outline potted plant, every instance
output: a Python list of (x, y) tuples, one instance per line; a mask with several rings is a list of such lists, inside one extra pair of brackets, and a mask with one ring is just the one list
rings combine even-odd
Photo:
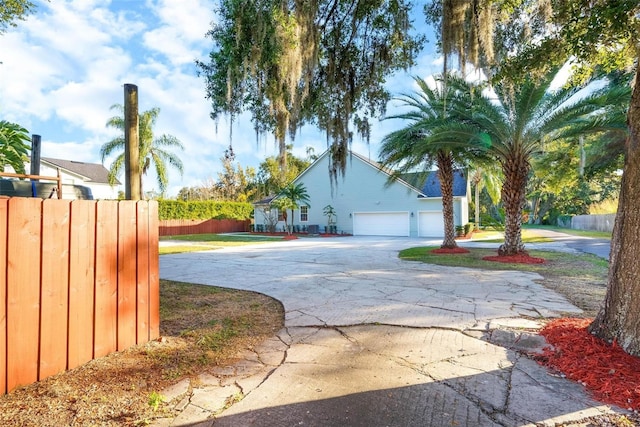
[(328, 220), (328, 226), (327, 228), (329, 233), (337, 234), (336, 221), (336, 212), (334, 208), (330, 205), (326, 205), (323, 209), (323, 215), (327, 216)]

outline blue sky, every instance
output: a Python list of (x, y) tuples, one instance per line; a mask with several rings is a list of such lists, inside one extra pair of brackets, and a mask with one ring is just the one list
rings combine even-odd
[[(109, 106), (123, 103), (125, 83), (137, 84), (140, 112), (156, 107), (161, 109), (155, 129), (156, 135), (169, 134), (178, 138), (185, 146), (185, 151), (177, 153), (185, 164), (184, 177), (171, 170), (168, 196), (175, 196), (181, 187), (201, 185), (217, 175), (221, 168), (220, 160), (229, 144), (229, 123), (222, 119), (217, 126), (209, 117), (210, 107), (205, 97), (204, 80), (196, 75), (195, 59), (205, 60), (211, 48), (211, 41), (204, 37), (214, 19), (214, 0), (54, 0), (47, 2), (38, 0), (36, 13), (0, 38), (0, 119), (18, 123), (33, 133), (42, 135), (42, 156), (97, 163), (101, 162), (99, 151), (102, 144), (117, 135), (117, 131), (104, 127), (107, 120), (116, 113)], [(240, 117), (233, 126), (233, 145), (237, 160), (244, 166), (257, 167), (264, 158), (277, 152), (272, 137), (268, 135), (257, 142), (248, 117)], [(442, 66), (433, 53), (434, 46), (432, 37), (413, 69), (392, 77), (388, 83), (395, 96), (412, 90), (412, 75), (426, 76), (439, 72)], [(395, 121), (375, 122), (370, 146), (358, 140), (354, 141), (353, 150), (376, 159), (379, 139), (402, 124)], [(304, 127), (294, 141), (294, 154), (304, 157), (306, 147), (312, 146), (318, 154), (326, 149), (326, 138), (312, 127)], [(155, 189), (155, 176), (144, 177), (145, 191)], [(415, 24), (422, 26), (421, 6), (417, 6)], [(109, 166), (111, 159), (106, 159), (105, 166)]]

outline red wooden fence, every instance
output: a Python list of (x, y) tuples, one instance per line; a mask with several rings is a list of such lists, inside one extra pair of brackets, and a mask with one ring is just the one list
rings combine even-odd
[(234, 232), (245, 232), (249, 231), (251, 222), (250, 220), (212, 219), (206, 220), (160, 220), (159, 231), (159, 236), (170, 236), (192, 234), (221, 233)]
[(0, 273), (0, 316), (0, 395), (20, 386), (29, 384), (106, 354), (159, 337), (158, 214), (158, 206), (156, 201), (100, 201), (17, 198), (0, 199)]

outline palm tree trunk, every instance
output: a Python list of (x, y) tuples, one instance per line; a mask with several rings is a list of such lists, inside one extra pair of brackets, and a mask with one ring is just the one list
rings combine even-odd
[(498, 254), (502, 256), (509, 255), (515, 255), (524, 252), (524, 247), (521, 234), (522, 228), (522, 211), (525, 205), (526, 185), (529, 169), (529, 164), (524, 153), (514, 152), (507, 157), (502, 165), (504, 176), (504, 182), (502, 188), (502, 198), (505, 210), (505, 234), (504, 243), (498, 248)]
[(475, 218), (474, 216), (475, 221), (474, 230), (477, 231), (479, 230), (480, 218), (480, 208), (479, 204), (480, 190), (480, 185), (481, 176), (479, 171), (476, 171), (476, 176), (474, 176), (474, 192)]
[(611, 244), (608, 284), (604, 305), (589, 329), (591, 333), (609, 342), (616, 341), (626, 352), (640, 357), (640, 311), (638, 307), (640, 300), (640, 264), (637, 257), (640, 252), (640, 74), (637, 69), (635, 77), (635, 84), (628, 113), (629, 134), (618, 207)]
[(442, 197), (444, 229), (444, 239), (441, 248), (449, 249), (458, 247), (455, 238), (454, 210), (453, 205), (453, 181), (454, 177), (453, 164), (453, 160), (450, 153), (439, 151), (437, 155), (438, 172)]
[(293, 231), (294, 217), (294, 209), (291, 209), (291, 223), (288, 232), (289, 235), (292, 235)]

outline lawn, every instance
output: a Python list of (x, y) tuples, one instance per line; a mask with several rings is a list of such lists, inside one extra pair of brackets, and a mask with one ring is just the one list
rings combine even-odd
[[(179, 253), (212, 250), (229, 247), (266, 243), (276, 241), (282, 241), (282, 237), (274, 237), (246, 234), (189, 234), (191, 235), (164, 236), (160, 238), (160, 242), (159, 255)], [(171, 244), (162, 244), (162, 242), (171, 242)], [(185, 244), (181, 244), (177, 242), (185, 242)]]
[(531, 230), (535, 230), (535, 228), (546, 229), (546, 230), (555, 231), (568, 234), (578, 236), (597, 238), (604, 239), (611, 239), (613, 233), (609, 232), (603, 232), (591, 230), (579, 230), (575, 229), (561, 228), (556, 226), (544, 225), (537, 225), (533, 226), (524, 226), (523, 231), (529, 231), (529, 227)]

